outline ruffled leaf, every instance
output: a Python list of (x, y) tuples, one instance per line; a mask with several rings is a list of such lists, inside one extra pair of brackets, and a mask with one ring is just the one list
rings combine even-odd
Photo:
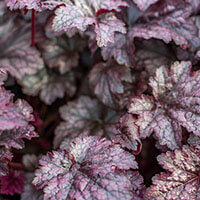
[(128, 96), (126, 92), (126, 84), (130, 84), (132, 83), (132, 79), (131, 75), (130, 70), (129, 68), (124, 66), (114, 65), (114, 64), (109, 66), (107, 63), (100, 63), (96, 65), (95, 65), (91, 71), (90, 70), (89, 79), (90, 87), (91, 87), (94, 93), (98, 98), (99, 100), (105, 104), (105, 105), (114, 109), (121, 109), (125, 107), (127, 103), (127, 100), (126, 95)]
[(133, 199), (133, 194), (131, 191), (132, 187), (130, 181), (124, 172), (120, 172), (116, 169), (125, 170), (132, 168), (137, 168), (137, 164), (134, 160), (134, 156), (123, 150), (118, 145), (114, 145), (109, 141), (105, 139), (100, 139), (97, 137), (79, 137), (71, 144), (69, 152), (64, 150), (60, 151), (55, 151), (44, 156), (40, 161), (40, 168), (36, 172), (36, 176), (33, 181), (33, 182), (37, 187), (42, 188), (45, 194), (44, 199), (91, 199)]
[(56, 128), (54, 142), (54, 147), (58, 147), (61, 141), (66, 137), (68, 141), (68, 145), (70, 144), (71, 140), (86, 131), (86, 135), (90, 134), (91, 135), (103, 135), (109, 137), (115, 134), (116, 129), (115, 126), (117, 124), (121, 114), (118, 114), (114, 111), (106, 108), (100, 104), (98, 102), (96, 99), (92, 99), (87, 96), (81, 96), (77, 100), (70, 102), (66, 105), (60, 108), (61, 118), (65, 121), (60, 123), (60, 125)]
[(191, 147), (184, 146), (182, 150), (176, 150), (173, 152), (168, 152), (159, 156), (158, 157), (158, 161), (161, 166), (169, 172), (164, 172), (158, 175), (154, 176), (152, 180), (153, 184), (147, 191), (145, 195), (145, 199), (152, 200), (169, 200), (186, 199), (195, 200), (200, 198), (199, 180), (200, 160), (200, 151)]
[(85, 31), (89, 25), (95, 25), (95, 30), (97, 37), (96, 36), (98, 46), (106, 46), (110, 42), (114, 42), (114, 36), (115, 32), (126, 33), (125, 24), (114, 15), (111, 11), (120, 11), (120, 7), (124, 6), (127, 7), (128, 5), (127, 3), (121, 0), (111, 0), (105, 1), (101, 0), (97, 2), (95, 1), (91, 1), (89, 2), (85, 0), (80, 1), (76, 0), (74, 1), (69, 1), (65, 2), (64, 6), (60, 6), (60, 7), (56, 9), (55, 14), (56, 15), (53, 21), (53, 29), (56, 31), (67, 31), (76, 28), (81, 31)]
[(144, 11), (151, 5), (157, 2), (159, 0), (133, 0), (134, 3), (138, 5), (137, 6), (141, 9), (140, 10)]
[(200, 117), (200, 107), (199, 103), (200, 98), (199, 96), (200, 86), (199, 82), (200, 76), (200, 71), (195, 72), (191, 74), (191, 62), (176, 62), (172, 65), (169, 71), (167, 67), (163, 66), (157, 69), (155, 77), (150, 79), (150, 86), (152, 87), (153, 91), (154, 98), (149, 96), (144, 95), (139, 98), (133, 98), (132, 103), (129, 108), (130, 113), (138, 114), (139, 118), (136, 123), (139, 127), (140, 135), (143, 139), (150, 135), (153, 132), (153, 130), (161, 145), (167, 145), (169, 148), (174, 149), (180, 147), (181, 137), (182, 139), (182, 134), (181, 126), (185, 127), (190, 133), (192, 131), (195, 135), (200, 135), (200, 125), (199, 121)]

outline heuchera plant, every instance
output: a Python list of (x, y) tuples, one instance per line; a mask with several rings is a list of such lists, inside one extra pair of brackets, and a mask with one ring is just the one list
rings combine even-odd
[(148, 200), (200, 200), (200, 11), (200, 0), (0, 0), (0, 200)]

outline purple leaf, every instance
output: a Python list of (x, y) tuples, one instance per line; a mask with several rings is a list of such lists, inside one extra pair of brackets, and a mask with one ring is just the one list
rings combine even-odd
[(126, 32), (125, 24), (114, 15), (111, 11), (120, 11), (120, 7), (124, 6), (126, 7), (129, 5), (125, 1), (119, 0), (111, 0), (105, 1), (101, 0), (97, 2), (93, 1), (89, 2), (85, 0), (79, 2), (79, 0), (69, 1), (65, 2), (64, 6), (60, 6), (60, 7), (56, 9), (55, 13), (56, 15), (53, 21), (53, 29), (56, 31), (67, 31), (71, 29), (76, 28), (81, 31), (85, 31), (89, 25), (95, 25), (95, 31), (97, 35), (96, 40), (97, 38), (97, 43), (99, 47), (106, 46), (110, 42), (114, 42), (114, 36), (115, 32), (127, 33)]
[(28, 122), (33, 120), (32, 112), (32, 108), (24, 101), (19, 100), (14, 103), (13, 102), (13, 96), (15, 96), (8, 91), (7, 91), (2, 87), (0, 87), (0, 130), (8, 130), (19, 127), (25, 126), (29, 123)]
[(57, 6), (62, 5), (63, 3), (62, 1), (50, 0), (46, 1), (40, 0), (5, 0), (10, 10), (25, 9), (31, 10), (33, 9), (39, 12), (46, 9), (52, 10)]
[(47, 71), (45, 67), (41, 70), (37, 70), (39, 71), (35, 74), (31, 75), (27, 75), (20, 81), (18, 82), (22, 85), (23, 89), (23, 93), (34, 96), (38, 95), (38, 93), (40, 93), (40, 97), (42, 101), (43, 101), (47, 104), (50, 105), (58, 98), (63, 98), (66, 92), (69, 96), (73, 96), (76, 90), (76, 84), (74, 74), (71, 72), (61, 75), (57, 75), (59, 74), (49, 71)]
[(4, 148), (0, 148), (0, 177), (3, 176), (5, 176), (6, 175), (8, 171), (8, 167), (7, 165), (9, 161), (11, 161), (13, 156), (10, 152), (10, 151)]
[(159, 0), (132, 0), (136, 5), (137, 3), (137, 5), (140, 9), (140, 10), (144, 11), (151, 5), (157, 2)]
[[(117, 145), (112, 144), (112, 142), (105, 139), (100, 139), (97, 137), (80, 137), (72, 141), (69, 152), (64, 150), (60, 151), (54, 151), (53, 153), (49, 153), (41, 158), (40, 163), (40, 168), (35, 172), (36, 177), (34, 178), (33, 182), (38, 188), (42, 188), (44, 191), (44, 199), (95, 199), (133, 199), (133, 193), (131, 192), (132, 186), (129, 179), (124, 170), (132, 168), (137, 168), (137, 164), (134, 160), (134, 156), (123, 150)], [(121, 172), (118, 172), (120, 168)]]
[(24, 173), (23, 171), (13, 170), (11, 169), (7, 175), (0, 177), (0, 182), (1, 188), (0, 192), (1, 194), (14, 195), (15, 193), (20, 194), (22, 193), (23, 188), (25, 180)]
[(68, 141), (68, 144), (70, 144), (71, 140), (79, 135), (85, 131), (89, 133), (86, 134), (95, 135), (103, 135), (109, 137), (115, 134), (116, 129), (115, 126), (117, 124), (120, 117), (120, 113), (117, 114), (116, 112), (105, 107), (98, 103), (98, 101), (87, 96), (82, 96), (74, 101), (68, 102), (68, 104), (60, 108), (61, 118), (65, 121), (60, 123), (60, 125), (56, 128), (54, 142), (54, 147), (58, 147), (61, 141), (66, 137)]
[(42, 55), (45, 62), (50, 68), (58, 67), (61, 74), (63, 74), (70, 71), (72, 68), (77, 66), (78, 65), (79, 57), (79, 52), (82, 51), (85, 46), (85, 43), (80, 37), (76, 36), (78, 37), (68, 38), (62, 37), (51, 40), (48, 40), (40, 44), (39, 45), (42, 51)]
[(192, 5), (188, 2), (181, 0), (176, 1), (163, 1), (163, 3), (155, 6), (146, 13), (144, 14), (144, 18), (141, 23), (135, 24), (130, 33), (134, 37), (140, 37), (146, 39), (154, 38), (162, 40), (167, 43), (174, 41), (178, 45), (185, 49), (188, 48), (193, 51), (198, 50), (200, 45), (199, 34), (199, 16), (190, 17), (193, 11)]
[(125, 147), (134, 152), (134, 154), (139, 154), (142, 148), (142, 144), (140, 139), (139, 137), (139, 133), (138, 128), (135, 123), (136, 121), (136, 119), (130, 114), (125, 114), (120, 120), (118, 127), (119, 133), (114, 136), (113, 139), (115, 143), (118, 143), (122, 145), (122, 147)]
[(18, 28), (14, 27), (8, 33), (4, 34), (2, 38), (0, 38), (1, 47), (0, 48), (0, 64), (1, 68), (5, 69), (13, 76), (19, 79), (21, 79), (27, 74), (33, 74), (37, 72), (37, 70), (41, 69), (45, 66), (44, 65), (42, 58), (40, 57), (40, 53), (35, 47), (31, 47), (30, 44), (31, 39), (30, 38), (31, 33), (30, 32), (30, 27), (26, 25), (22, 26), (18, 26)]
[(130, 84), (132, 83), (132, 79), (130, 71), (131, 70), (127, 67), (114, 64), (109, 66), (107, 63), (98, 63), (100, 64), (96, 64), (90, 72), (89, 76), (89, 80), (90, 86), (92, 89), (94, 93), (98, 98), (101, 101), (107, 106), (112, 108), (115, 109), (121, 109), (125, 107), (128, 99), (124, 97), (131, 95), (130, 94), (128, 90), (128, 95), (126, 89), (126, 84)]
[(200, 126), (199, 121), (200, 117), (199, 94), (200, 89), (199, 80), (200, 78), (199, 71), (191, 74), (191, 62), (176, 62), (172, 65), (170, 71), (166, 66), (162, 66), (156, 70), (156, 75), (150, 79), (150, 86), (152, 87), (154, 98), (146, 95), (142, 95), (141, 98), (133, 98), (132, 103), (129, 108), (129, 112), (140, 116), (136, 123), (139, 127), (140, 137), (145, 138), (148, 136), (154, 131), (155, 134), (159, 141), (160, 145), (166, 145), (172, 149), (178, 148), (181, 144), (182, 133), (181, 126), (185, 127), (188, 131), (200, 136)]
[(34, 127), (30, 126), (26, 126), (28, 127), (23, 127), (17, 128), (10, 130), (6, 130), (1, 132), (0, 135), (0, 146), (3, 146), (8, 149), (12, 147), (18, 149), (22, 149), (24, 147), (24, 143), (23, 139), (31, 139), (32, 137), (36, 137), (38, 136), (36, 132), (34, 131)]
[(34, 177), (34, 173), (32, 173), (28, 172), (30, 173), (25, 173), (26, 182), (24, 184), (23, 192), (21, 194), (21, 200), (28, 200), (26, 199), (33, 200), (43, 200), (43, 196), (44, 196), (41, 190), (36, 190), (35, 186), (32, 183)]
[(126, 65), (127, 67), (133, 65), (134, 60), (133, 59), (134, 49), (134, 45), (132, 41), (126, 36), (122, 34), (118, 33), (120, 34), (115, 34), (115, 38), (114, 43), (109, 43), (106, 47), (102, 47), (102, 55), (105, 61), (114, 57), (118, 64), (122, 65)]
[(159, 175), (155, 175), (152, 180), (153, 184), (147, 191), (145, 195), (145, 199), (152, 200), (165, 200), (186, 199), (195, 200), (200, 198), (199, 181), (200, 159), (200, 154), (199, 150), (186, 146), (184, 146), (182, 150), (176, 150), (173, 152), (168, 152), (159, 156), (158, 157), (158, 161), (161, 166), (169, 172), (163, 172)]

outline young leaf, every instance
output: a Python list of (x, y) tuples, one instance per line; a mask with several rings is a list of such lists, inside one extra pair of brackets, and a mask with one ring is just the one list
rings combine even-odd
[(76, 0), (72, 1), (66, 1), (64, 5), (59, 7), (55, 11), (55, 17), (53, 21), (53, 29), (56, 31), (67, 31), (71, 29), (76, 28), (81, 31), (85, 31), (89, 25), (95, 25), (95, 30), (97, 37), (96, 36), (98, 46), (102, 47), (103, 46), (107, 46), (108, 42), (114, 42), (114, 36), (115, 32), (127, 33), (126, 32), (125, 24), (114, 15), (111, 11), (120, 11), (120, 7), (124, 6), (126, 7), (129, 5), (125, 1), (119, 0), (106, 0), (108, 1), (101, 0), (97, 1), (93, 1), (81, 0), (83, 1)]
[(110, 141), (96, 137), (80, 137), (72, 141), (69, 152), (62, 150), (49, 153), (41, 158), (40, 163), (40, 168), (36, 172), (33, 182), (38, 188), (42, 188), (44, 192), (44, 199), (58, 199), (62, 200), (69, 199), (109, 199), (133, 199), (133, 193), (131, 192), (132, 186), (129, 179), (124, 170), (132, 168), (137, 168), (137, 164), (134, 159), (134, 156), (121, 149), (119, 145), (115, 145)]
[(126, 92), (126, 84), (130, 84), (132, 83), (132, 79), (130, 71), (131, 70), (127, 67), (118, 65), (114, 65), (114, 64), (109, 66), (107, 63), (100, 63), (96, 65), (95, 65), (91, 71), (90, 70), (89, 79), (90, 87), (91, 87), (94, 93), (98, 98), (99, 100), (105, 104), (105, 105), (114, 109), (122, 109), (126, 106), (127, 102), (126, 96), (128, 96)]
[(200, 135), (200, 113), (199, 96), (200, 86), (199, 82), (200, 78), (200, 71), (195, 72), (191, 73), (191, 62), (182, 62), (176, 62), (172, 65), (170, 71), (166, 66), (162, 66), (156, 70), (156, 75), (150, 79), (150, 86), (152, 87), (154, 98), (150, 96), (142, 95), (141, 98), (133, 98), (129, 110), (130, 113), (137, 114), (139, 115), (139, 120), (135, 123), (139, 126), (140, 136), (143, 138), (145, 138), (153, 132), (153, 130), (161, 145), (166, 145), (172, 149), (178, 148), (181, 144), (180, 144), (182, 136), (181, 126), (185, 127), (189, 132), (193, 131), (195, 135)]
[(152, 180), (153, 184), (147, 191), (145, 195), (145, 199), (152, 200), (175, 200), (180, 199), (189, 200), (196, 200), (200, 198), (199, 181), (200, 159), (200, 151), (189, 146), (185, 146), (180, 150), (176, 150), (173, 152), (167, 152), (158, 156), (158, 161), (161, 166), (169, 172), (163, 172), (159, 175), (155, 175)]
[(67, 136), (70, 145), (71, 140), (79, 135), (85, 131), (86, 131), (91, 135), (103, 135), (109, 137), (115, 134), (116, 129), (115, 126), (117, 124), (120, 117), (120, 113), (118, 114), (114, 111), (107, 108), (100, 104), (96, 99), (92, 99), (87, 96), (80, 96), (77, 100), (70, 102), (66, 105), (60, 108), (61, 118), (65, 121), (60, 123), (60, 125), (56, 128), (54, 142), (54, 147), (58, 147), (61, 141)]

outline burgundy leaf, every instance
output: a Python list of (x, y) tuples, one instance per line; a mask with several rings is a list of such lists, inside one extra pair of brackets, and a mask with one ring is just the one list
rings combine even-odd
[(120, 117), (120, 113), (116, 113), (115, 111), (109, 109), (98, 103), (98, 101), (87, 96), (82, 96), (74, 101), (68, 102), (68, 104), (60, 108), (61, 118), (65, 121), (60, 123), (60, 125), (56, 128), (54, 142), (54, 147), (58, 147), (61, 141), (66, 137), (68, 141), (68, 144), (70, 144), (71, 140), (79, 135), (85, 131), (89, 133), (86, 134), (95, 135), (103, 135), (109, 137), (115, 134), (116, 129), (115, 127)]
[[(47, 156), (43, 156), (40, 162), (40, 168), (36, 172), (36, 176), (33, 181), (36, 186), (44, 190), (44, 199), (95, 199), (133, 199), (133, 193), (131, 192), (132, 186), (128, 177), (122, 170), (126, 170), (130, 168), (137, 168), (137, 164), (134, 160), (134, 156), (123, 150), (117, 145), (112, 144), (112, 142), (105, 139), (100, 139), (97, 137), (80, 137), (72, 141), (69, 152), (62, 150), (47, 154)], [(118, 169), (122, 171), (120, 173)]]
[(189, 132), (193, 131), (195, 135), (200, 135), (200, 128), (199, 120), (200, 116), (199, 97), (200, 85), (198, 84), (200, 78), (199, 71), (191, 74), (191, 62), (176, 62), (172, 65), (169, 71), (167, 67), (162, 66), (156, 70), (156, 75), (150, 79), (150, 86), (152, 87), (153, 91), (154, 98), (146, 95), (142, 95), (141, 98), (133, 98), (132, 103), (129, 108), (130, 113), (138, 114), (139, 118), (136, 123), (139, 127), (140, 135), (143, 139), (150, 135), (153, 132), (153, 130), (161, 145), (166, 145), (172, 149), (178, 148), (182, 144), (180, 144), (182, 136), (181, 126), (185, 127)]
[(145, 195), (145, 199), (152, 200), (175, 200), (180, 199), (189, 200), (196, 200), (200, 198), (199, 181), (200, 159), (200, 151), (191, 147), (184, 146), (182, 150), (176, 150), (173, 152), (168, 152), (159, 156), (158, 157), (158, 161), (161, 166), (169, 172), (163, 172), (160, 174), (154, 176), (152, 180), (153, 184), (147, 191)]
[[(120, 7), (124, 6), (126, 7), (129, 5), (125, 1), (119, 0), (111, 0), (105, 1), (101, 0), (97, 2), (95, 1), (90, 1), (82, 0), (81, 2), (78, 0), (73, 1), (69, 1), (65, 2), (64, 6), (60, 6), (60, 7), (56, 9), (55, 13), (56, 15), (53, 21), (53, 29), (56, 31), (67, 31), (71, 29), (76, 28), (81, 31), (85, 31), (89, 25), (95, 25), (95, 30), (97, 37), (96, 36), (98, 46), (107, 46), (108, 42), (114, 42), (114, 36), (115, 32), (126, 33), (125, 24), (120, 20), (112, 13), (110, 11), (120, 11)], [(109, 14), (105, 12), (109, 11)]]
[[(95, 65), (91, 71), (90, 70), (89, 78), (90, 86), (95, 94), (101, 102), (103, 102), (105, 105), (115, 109), (121, 109), (125, 107), (127, 103), (127, 98), (124, 97), (129, 96), (126, 91), (126, 84), (130, 84), (132, 83), (132, 79), (131, 75), (130, 70), (128, 67), (117, 65), (114, 64), (109, 66), (107, 63), (100, 63), (96, 65)], [(130, 92), (129, 90), (128, 93)]]
[(0, 177), (0, 182), (1, 188), (0, 192), (1, 194), (14, 195), (16, 193), (21, 194), (22, 192), (25, 180), (24, 174), (23, 171), (11, 170), (10, 170), (8, 174), (4, 176)]

